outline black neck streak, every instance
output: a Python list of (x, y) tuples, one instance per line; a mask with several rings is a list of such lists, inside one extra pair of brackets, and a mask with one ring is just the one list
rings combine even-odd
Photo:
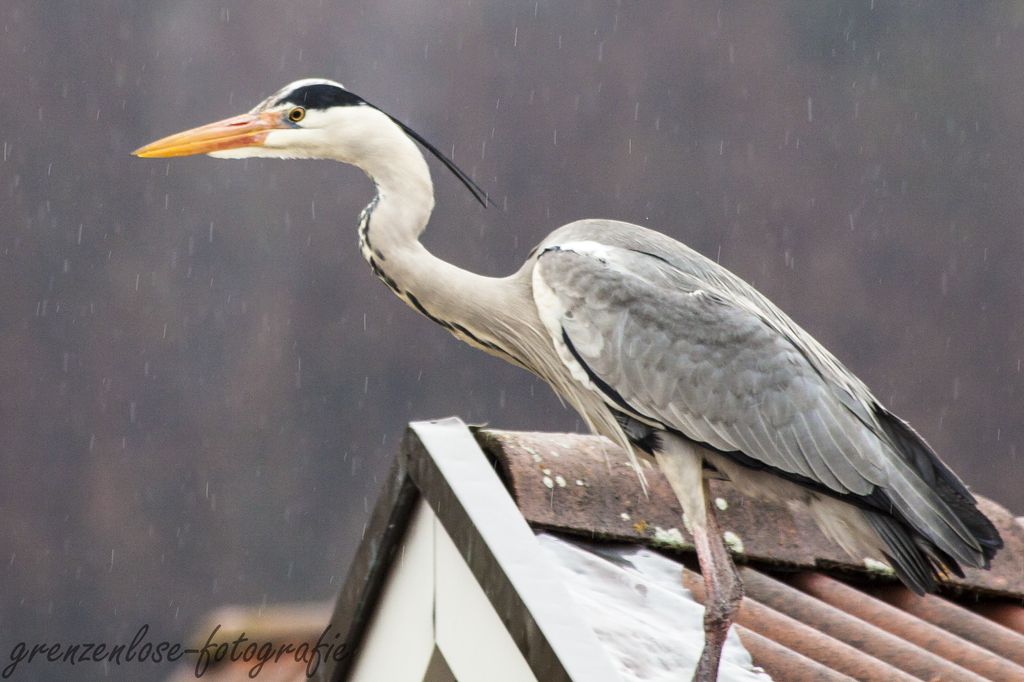
[(394, 279), (385, 272), (382, 264), (387, 260), (385, 254), (373, 246), (370, 229), (372, 221), (372, 213), (380, 201), (379, 193), (370, 204), (361, 213), (359, 221), (359, 240), (362, 253), (374, 274), (390, 289), (418, 312), (447, 330), (458, 338), (470, 344), (498, 355), (516, 364), (526, 366), (508, 351), (491, 341), (482, 338), (460, 323), (444, 319), (430, 312), (413, 293), (402, 289)]
[(373, 247), (370, 238), (370, 229), (372, 213), (379, 203), (380, 195), (378, 194), (369, 205), (364, 208), (359, 219), (359, 240), (361, 252), (376, 276), (397, 295), (404, 299), (405, 295), (394, 279), (385, 272), (381, 264), (387, 259), (380, 250)]

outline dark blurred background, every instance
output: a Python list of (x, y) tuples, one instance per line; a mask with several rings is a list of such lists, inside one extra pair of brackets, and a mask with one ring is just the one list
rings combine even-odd
[[(1024, 4), (857, 1), (807, 3), (426, 2), (415, 0), (248, 2), (47, 2), (4, 0), (0, 16), (0, 662), (16, 641), (117, 641), (149, 622), (154, 637), (180, 638), (214, 605), (330, 598), (338, 588), (407, 421), (449, 415), (516, 429), (580, 430), (580, 421), (529, 375), (462, 345), (408, 309), (371, 276), (356, 247), (356, 216), (373, 192), (360, 172), (331, 162), (139, 160), (129, 151), (159, 136), (244, 111), (294, 78), (332, 77), (403, 120), (448, 152), (494, 196), (500, 209), (485, 211), (435, 163), (438, 206), (425, 240), (440, 255), (487, 274), (508, 274), (549, 230), (576, 218), (609, 216), (660, 229), (721, 262), (759, 287), (861, 376), (888, 405), (913, 423), (976, 491), (1024, 513), (1019, 454), (1024, 447), (1024, 30)], [(25, 670), (31, 678), (138, 678), (138, 668), (34, 666)]]

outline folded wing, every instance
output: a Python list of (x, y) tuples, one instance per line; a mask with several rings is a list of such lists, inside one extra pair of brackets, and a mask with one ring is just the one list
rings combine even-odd
[(669, 257), (591, 241), (579, 241), (547, 246), (539, 256), (533, 275), (535, 301), (561, 358), (589, 389), (600, 392), (611, 408), (654, 427), (670, 430), (752, 465), (861, 506), (893, 514), (951, 558), (971, 566), (985, 566), (1000, 543), (994, 528), (976, 508), (970, 493), (910, 428), (874, 402), (864, 386), (824, 349), (760, 295), (749, 296), (713, 264), (691, 269)]

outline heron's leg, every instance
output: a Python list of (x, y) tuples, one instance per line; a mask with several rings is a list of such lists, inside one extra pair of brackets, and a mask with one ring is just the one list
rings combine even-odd
[(659, 465), (680, 502), (693, 537), (705, 586), (705, 609), (704, 618), (705, 644), (693, 678), (697, 682), (712, 682), (716, 679), (722, 649), (730, 626), (743, 596), (742, 585), (717, 524), (708, 482), (703, 475), (703, 455), (699, 446), (672, 434), (662, 436), (662, 448), (655, 453)]
[(725, 546), (722, 533), (717, 523), (707, 480), (702, 482), (705, 506), (704, 525), (692, 524), (692, 532), (706, 591), (704, 619), (705, 643), (694, 677), (695, 682), (713, 682), (716, 678), (722, 649), (734, 617), (743, 597), (743, 588), (733, 561)]

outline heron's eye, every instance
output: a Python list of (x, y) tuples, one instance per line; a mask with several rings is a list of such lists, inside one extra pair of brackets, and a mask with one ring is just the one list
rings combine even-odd
[(304, 108), (300, 107), (295, 107), (288, 112), (288, 118), (291, 122), (296, 123), (301, 121), (304, 119), (306, 112)]

